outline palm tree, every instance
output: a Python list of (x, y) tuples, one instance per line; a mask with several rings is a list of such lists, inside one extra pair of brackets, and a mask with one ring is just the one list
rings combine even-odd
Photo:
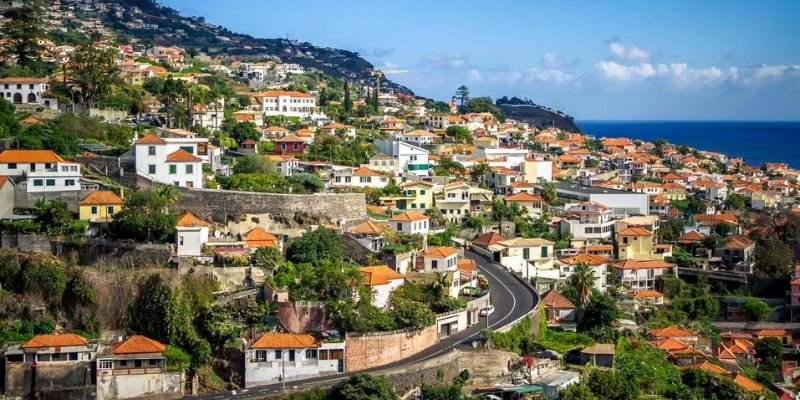
[(595, 282), (594, 272), (586, 262), (581, 262), (576, 268), (570, 277), (570, 283), (575, 288), (576, 294), (576, 307), (578, 320), (582, 319), (584, 309), (590, 298)]
[(555, 185), (551, 182), (546, 182), (543, 187), (542, 194), (543, 199), (549, 204), (552, 205), (557, 198), (557, 194)]
[(473, 181), (478, 183), (482, 182), (484, 178), (489, 171), (490, 167), (487, 163), (482, 162), (473, 166), (470, 173), (471, 177)]
[(437, 299), (442, 297), (444, 294), (445, 288), (449, 287), (449, 283), (446, 275), (441, 273), (436, 272), (432, 284), (431, 282), (431, 287), (436, 295)]

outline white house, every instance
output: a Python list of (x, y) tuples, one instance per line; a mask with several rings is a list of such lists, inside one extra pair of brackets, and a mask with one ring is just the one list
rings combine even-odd
[(365, 279), (365, 285), (371, 289), (372, 295), (372, 303), (375, 307), (384, 308), (387, 306), (391, 293), (405, 282), (405, 277), (399, 273), (385, 265), (362, 267), (359, 270)]
[(512, 238), (489, 246), (489, 250), (500, 254), (496, 259), (502, 265), (511, 270), (522, 273), (524, 277), (546, 275), (549, 277), (557, 278), (558, 270), (554, 268), (554, 242), (541, 238)]
[(611, 217), (611, 212), (608, 208), (601, 204), (592, 202), (573, 204), (565, 206), (568, 215), (560, 221), (560, 229), (563, 234), (571, 233), (573, 243), (583, 244), (594, 243), (604, 240), (610, 240), (614, 231), (615, 222)]
[(382, 153), (377, 153), (369, 158), (369, 167), (371, 170), (392, 175), (396, 175), (398, 170), (398, 160), (386, 154)]
[(527, 158), (520, 164), (523, 179), (525, 182), (532, 183), (547, 182), (552, 181), (552, 161), (538, 160)]
[(203, 187), (203, 177), (202, 164), (207, 163), (211, 164), (213, 170), (215, 165), (219, 165), (220, 152), (217, 147), (212, 148), (208, 143), (207, 139), (197, 138), (160, 138), (152, 133), (136, 141), (134, 146), (136, 173), (158, 182), (183, 187)]
[(45, 98), (44, 96), (49, 89), (48, 80), (40, 78), (18, 77), (9, 77), (0, 79), (0, 97), (13, 104), (42, 106), (52, 109), (58, 109), (58, 101), (54, 98)]
[(414, 211), (405, 211), (392, 217), (389, 221), (389, 225), (396, 231), (400, 233), (411, 234), (420, 234), (425, 235), (429, 232), (430, 226), (430, 218), (424, 215)]
[(608, 259), (600, 256), (581, 253), (575, 256), (566, 257), (559, 260), (559, 266), (561, 279), (565, 280), (569, 280), (571, 276), (575, 271), (579, 264), (586, 263), (592, 271), (595, 279), (594, 287), (603, 294), (607, 291), (607, 283)]
[(429, 151), (405, 142), (388, 140), (382, 140), (377, 142), (380, 151), (396, 159), (397, 159), (396, 169), (393, 173), (397, 176), (402, 177), (406, 174), (410, 174), (418, 176), (429, 176)]
[(200, 126), (207, 129), (212, 132), (216, 132), (222, 124), (225, 117), (224, 115), (225, 103), (224, 97), (216, 100), (209, 105), (195, 105), (192, 116), (192, 122), (193, 126)]
[(345, 349), (345, 340), (335, 341), (322, 341), (309, 334), (275, 333), (267, 333), (251, 344), (245, 352), (245, 377), (244, 386), (248, 388), (256, 386), (276, 383), (344, 373)]
[(164, 356), (165, 346), (159, 342), (141, 335), (134, 335), (121, 342), (98, 348), (96, 360), (97, 372), (97, 399), (123, 399), (140, 398), (152, 396), (160, 398), (177, 398), (182, 397), (183, 389), (183, 373), (178, 371), (174, 372), (167, 372), (166, 358)]
[(260, 99), (262, 110), (265, 116), (276, 116), (281, 115), (289, 117), (298, 117), (302, 119), (309, 118), (315, 110), (317, 106), (317, 101), (315, 96), (306, 93), (291, 91), (273, 90), (256, 94), (255, 96)]
[(334, 172), (330, 186), (332, 188), (383, 188), (390, 182), (388, 177), (366, 167), (361, 167), (356, 169), (352, 168), (345, 169)]
[(408, 132), (401, 135), (401, 138), (405, 141), (413, 143), (417, 145), (430, 145), (437, 141), (439, 137), (432, 132), (424, 130), (415, 130)]
[(628, 259), (614, 265), (618, 282), (629, 287), (634, 290), (654, 290), (657, 278), (673, 268), (675, 265), (662, 260), (650, 260), (640, 261), (632, 259)]
[(430, 246), (419, 254), (424, 258), (424, 271), (428, 273), (451, 271), (456, 271), (458, 264), (458, 257), (457, 252), (454, 248), (441, 246)]
[(196, 257), (201, 256), (203, 247), (209, 241), (209, 226), (206, 222), (187, 211), (180, 216), (176, 225), (176, 231), (175, 235), (176, 241), (176, 255), (179, 257)]
[(356, 128), (353, 126), (334, 122), (325, 125), (319, 128), (321, 133), (331, 135), (336, 135), (341, 132), (348, 138), (352, 139), (356, 139)]
[(0, 175), (9, 176), (25, 175), (28, 179), (25, 183), (27, 193), (33, 193), (76, 191), (80, 190), (81, 164), (69, 162), (65, 160), (51, 150), (5, 150), (0, 155)]

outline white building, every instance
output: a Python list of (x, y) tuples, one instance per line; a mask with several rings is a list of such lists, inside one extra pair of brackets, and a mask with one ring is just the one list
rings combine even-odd
[(618, 282), (635, 290), (654, 290), (657, 278), (673, 268), (675, 265), (662, 260), (652, 260), (640, 261), (632, 259), (628, 259), (614, 265)]
[(430, 145), (438, 141), (439, 137), (435, 134), (429, 131), (423, 130), (412, 130), (414, 131), (407, 132), (401, 135), (401, 138), (405, 141), (410, 142), (416, 145)]
[(281, 115), (289, 117), (298, 117), (302, 119), (310, 118), (317, 106), (317, 101), (315, 96), (306, 93), (287, 91), (273, 90), (275, 91), (268, 91), (257, 94), (256, 96), (261, 102), (262, 110), (265, 116), (276, 116)]
[[(637, 193), (594, 186), (587, 186), (565, 182), (555, 183), (558, 196), (583, 201), (589, 201), (599, 203), (610, 209), (612, 216), (621, 218), (633, 215), (649, 215), (649, 195), (642, 193)], [(537, 185), (537, 188), (542, 189), (542, 185)]]
[(428, 273), (452, 271), (456, 271), (458, 264), (458, 256), (457, 252), (454, 248), (441, 246), (430, 246), (418, 255), (424, 258), (424, 271)]
[(172, 184), (182, 187), (203, 187), (203, 164), (209, 164), (214, 171), (220, 166), (221, 151), (208, 143), (208, 139), (191, 137), (181, 138), (168, 137), (160, 138), (153, 133), (136, 141), (134, 145), (135, 164), (137, 174), (164, 184)]
[(430, 221), (429, 217), (414, 211), (405, 211), (392, 217), (389, 221), (389, 225), (396, 231), (400, 233), (411, 234), (420, 234), (425, 235), (429, 232), (430, 226)]
[(51, 150), (5, 150), (0, 155), (0, 175), (7, 176), (25, 175), (28, 179), (24, 184), (28, 193), (76, 191), (81, 189), (80, 179), (81, 175), (81, 168), (80, 164), (68, 162)]
[(572, 236), (572, 241), (580, 246), (592, 243), (596, 243), (602, 240), (610, 240), (614, 231), (615, 222), (611, 217), (611, 212), (607, 207), (602, 204), (590, 202), (575, 204), (567, 204), (565, 208), (567, 212), (567, 216), (560, 221), (560, 230), (562, 234), (570, 233)]
[(385, 308), (388, 304), (391, 294), (394, 290), (403, 285), (405, 278), (403, 275), (390, 268), (386, 265), (379, 265), (360, 268), (359, 270), (365, 279), (365, 285), (371, 289), (372, 295), (372, 304), (376, 307), (381, 308)]
[(134, 335), (121, 342), (106, 346), (99, 346), (96, 359), (97, 371), (97, 399), (121, 399), (144, 398), (151, 396), (162, 398), (178, 398), (183, 396), (183, 372), (167, 372), (166, 358), (164, 356), (165, 346), (157, 341), (140, 335)]
[(542, 276), (548, 272), (555, 278), (558, 274), (558, 270), (554, 268), (554, 242), (541, 238), (514, 238), (499, 242), (489, 246), (489, 250), (496, 252), (495, 259), (499, 263), (510, 270), (521, 273), (523, 277)]
[(532, 183), (547, 182), (552, 181), (552, 161), (525, 159), (520, 165), (523, 179), (525, 182)]
[(380, 151), (396, 159), (397, 159), (396, 169), (393, 174), (400, 177), (406, 176), (406, 174), (410, 174), (418, 176), (429, 176), (429, 151), (414, 145), (400, 141), (382, 140), (377, 142)]
[(561, 279), (568, 281), (579, 264), (586, 263), (592, 271), (595, 279), (594, 288), (603, 293), (607, 292), (608, 259), (595, 255), (590, 255), (585, 253), (581, 253), (575, 256), (566, 257), (559, 260), (559, 265)]
[(42, 106), (52, 109), (58, 109), (58, 103), (57, 99), (44, 97), (49, 89), (48, 80), (40, 78), (16, 77), (0, 78), (0, 97), (13, 104)]
[(386, 154), (382, 153), (377, 153), (369, 158), (369, 167), (371, 170), (392, 175), (396, 175), (398, 170), (398, 160)]
[(345, 169), (334, 172), (330, 186), (332, 188), (383, 188), (390, 182), (388, 177), (366, 167), (361, 167), (356, 169), (352, 168)]
[(192, 116), (192, 122), (193, 126), (200, 126), (207, 129), (212, 132), (216, 132), (222, 124), (225, 118), (224, 114), (225, 104), (224, 98), (220, 98), (208, 105), (195, 105)]
[(180, 216), (176, 225), (176, 232), (175, 236), (176, 242), (176, 255), (179, 257), (197, 257), (201, 256), (203, 247), (209, 240), (209, 227), (206, 222), (187, 211)]
[(248, 388), (286, 381), (290, 381), (344, 373), (345, 359), (345, 341), (322, 341), (309, 334), (273, 333), (267, 333), (250, 345), (244, 354), (245, 378), (244, 386)]

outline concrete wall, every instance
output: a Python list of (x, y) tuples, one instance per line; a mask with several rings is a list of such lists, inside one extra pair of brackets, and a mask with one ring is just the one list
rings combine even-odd
[(162, 374), (98, 376), (97, 381), (97, 399), (101, 400), (108, 399), (127, 399), (131, 398), (157, 400), (165, 399), (176, 399), (182, 397), (183, 389), (183, 378), (181, 373), (167, 373)]
[(365, 194), (357, 193), (334, 194), (326, 193), (307, 195), (277, 194), (203, 189), (181, 189), (181, 199), (172, 207), (176, 211), (190, 210), (200, 217), (219, 223), (226, 223), (227, 218), (244, 214), (270, 214), (275, 221), (288, 226), (299, 226), (323, 223), (334, 223), (343, 218), (348, 226), (367, 220)]
[(394, 333), (381, 333), (361, 335), (353, 333), (347, 333), (346, 372), (353, 372), (385, 365), (411, 356), (439, 342), (437, 327), (434, 325), (420, 330), (408, 331), (402, 331)]
[[(334, 324), (328, 316), (322, 303), (312, 302), (300, 302), (290, 303), (278, 303), (278, 321), (281, 326), (291, 333), (303, 333), (311, 331), (322, 331), (335, 328)], [(348, 352), (350, 351), (348, 346)]]
[(218, 283), (221, 291), (235, 291), (247, 287), (250, 280), (256, 285), (264, 283), (267, 275), (265, 269), (254, 267), (232, 267), (218, 268), (207, 266), (192, 266), (187, 268), (183, 267), (179, 267), (179, 272), (182, 274), (188, 273), (190, 269), (193, 269), (195, 274), (203, 274), (207, 276), (212, 276)]
[(49, 365), (45, 363), (41, 363), (33, 370), (28, 363), (22, 363), (6, 364), (6, 375), (5, 394), (15, 396), (26, 396), (31, 393), (31, 386), (34, 379), (33, 374), (35, 373), (36, 392), (45, 391), (50, 392), (49, 398), (70, 398), (60, 396), (55, 393), (62, 389), (85, 388), (91, 386), (92, 372), (92, 362), (79, 362), (77, 363), (68, 363), (57, 365)]
[(24, 209), (32, 209), (36, 208), (36, 202), (40, 200), (50, 201), (56, 199), (62, 199), (68, 206), (69, 210), (75, 213), (79, 212), (78, 202), (93, 191), (91, 190), (59, 191), (55, 192), (29, 193), (22, 187), (25, 185), (17, 185), (14, 194), (14, 207)]

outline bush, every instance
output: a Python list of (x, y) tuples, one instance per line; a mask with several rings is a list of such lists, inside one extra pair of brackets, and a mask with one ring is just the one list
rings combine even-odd
[(165, 350), (163, 354), (166, 360), (167, 368), (168, 371), (182, 371), (189, 367), (191, 361), (191, 357), (188, 354), (178, 347), (170, 345), (167, 345)]

